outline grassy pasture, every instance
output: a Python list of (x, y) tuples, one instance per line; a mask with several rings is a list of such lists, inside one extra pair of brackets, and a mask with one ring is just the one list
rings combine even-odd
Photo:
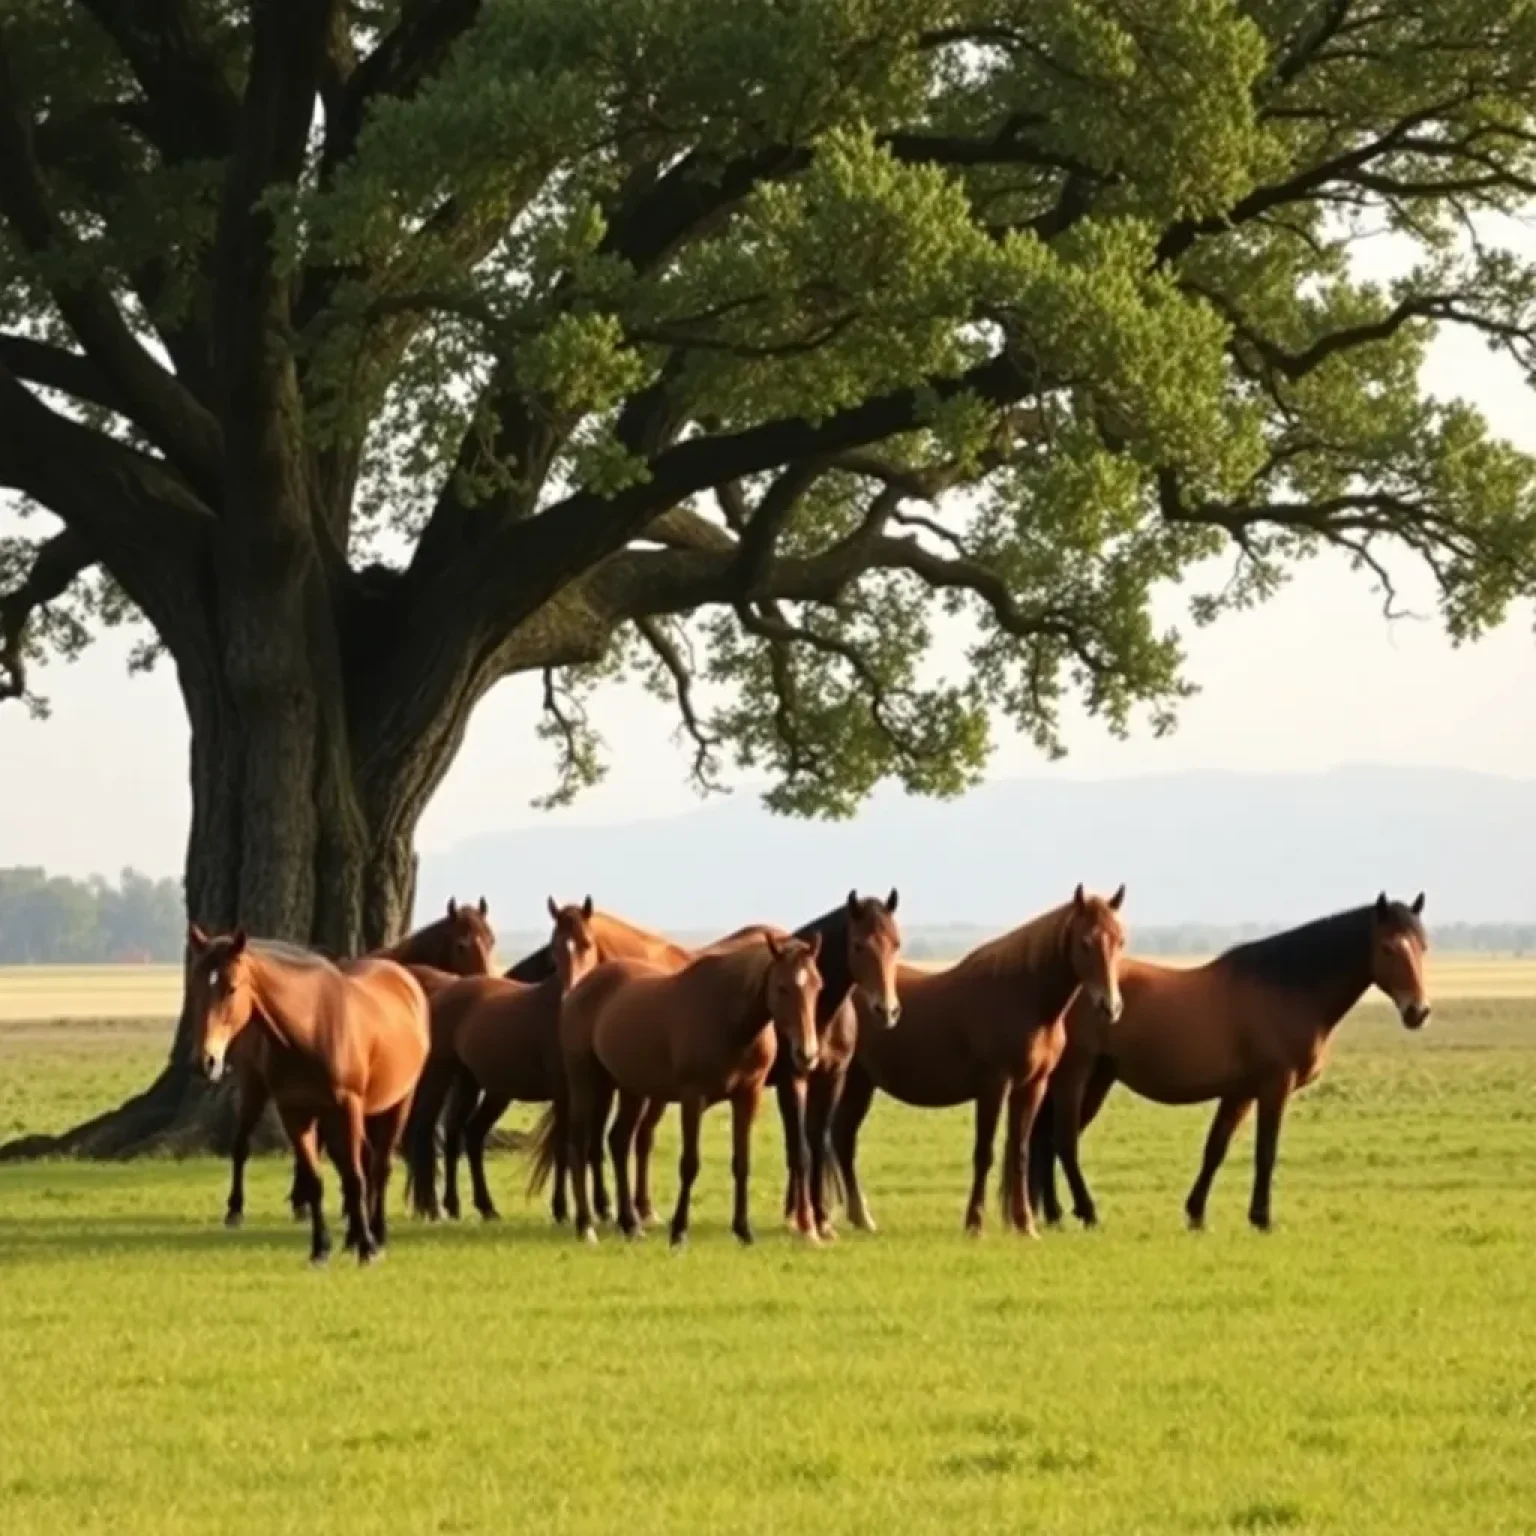
[[(741, 1252), (729, 1236), (725, 1115), (710, 1116), (691, 1250), (674, 1257), (660, 1238), (583, 1250), (522, 1199), (518, 1159), (497, 1158), (490, 1173), (507, 1218), (499, 1226), (421, 1227), (397, 1217), (390, 1259), (376, 1270), (308, 1271), (305, 1236), (284, 1217), (285, 1163), (253, 1163), (244, 1232), (219, 1226), (228, 1170), (215, 1160), (0, 1168), (0, 1532), (287, 1532), (336, 1524), (353, 1532), (668, 1531), (1330, 1532), (1529, 1532), (1536, 1529), (1536, 1001), (1536, 968), (1436, 960), (1434, 1024), (1412, 1038), (1376, 1007), (1345, 1023), (1329, 1074), (1290, 1113), (1276, 1183), (1277, 1232), (1260, 1238), (1244, 1224), (1252, 1130), (1241, 1135), (1212, 1202), (1213, 1230), (1195, 1238), (1179, 1222), (1207, 1117), (1114, 1098), (1084, 1148), (1106, 1225), (1024, 1244), (993, 1227), (979, 1243), (958, 1233), (970, 1149), (968, 1118), (876, 1103), (862, 1161), (882, 1233), (805, 1251), (773, 1219), (782, 1182), (776, 1126), (765, 1120), (756, 1139), (758, 1246)], [(15, 972), (0, 976), (0, 1136), (62, 1127), (142, 1084), (165, 1050), (166, 1017), (107, 1005), (150, 984), (70, 971), (20, 1004)], [(670, 1199), (676, 1143), (660, 1147), (659, 1194)]]

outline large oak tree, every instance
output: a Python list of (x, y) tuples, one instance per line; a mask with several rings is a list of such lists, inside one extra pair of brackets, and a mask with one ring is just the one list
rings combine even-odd
[[(126, 618), (174, 665), (191, 723), (193, 811), (185, 890), (194, 917), (352, 952), (394, 936), (412, 908), (414, 827), (485, 692), (512, 673), (539, 672), (568, 791), (597, 771), (582, 695), (595, 677), (633, 668), (676, 699), (703, 777), (732, 762), (768, 771), (780, 809), (845, 814), (882, 776), (945, 793), (975, 778), (999, 717), (1051, 748), (1068, 689), (1117, 727), (1144, 710), (1160, 724), (1185, 690), (1178, 639), (1152, 620), (1153, 590), (1227, 549), (1234, 581), (1196, 607), (1197, 621), (1269, 593), (1295, 559), (1335, 546), (1385, 582), (1398, 545), (1425, 563), (1456, 637), (1494, 623), (1531, 575), (1533, 469), (1462, 403), (1428, 397), (1419, 368), (1437, 326), (1471, 325), (1525, 361), (1532, 275), (1486, 232), (1532, 193), (1536, 12), (1523, 0), (386, 0), (9, 0), (0, 23), (0, 481), (60, 527), (0, 545), (0, 691), (28, 697), (27, 664)], [(1411, 254), (1392, 284), (1361, 282), (1351, 248), (1386, 230)], [(966, 675), (937, 677), (924, 658), (946, 612), (970, 639)]]

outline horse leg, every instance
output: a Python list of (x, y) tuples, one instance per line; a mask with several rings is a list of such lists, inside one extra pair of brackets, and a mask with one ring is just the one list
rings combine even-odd
[(462, 1216), (458, 1186), (458, 1165), (464, 1150), (465, 1127), (478, 1106), (480, 1095), (479, 1085), (469, 1073), (460, 1070), (447, 1094), (442, 1123), (443, 1147), (443, 1190), (441, 1205), (443, 1214), (451, 1220), (458, 1220)]
[(1293, 1079), (1288, 1074), (1261, 1091), (1257, 1100), (1257, 1123), (1255, 1143), (1255, 1175), (1249, 1213), (1250, 1222), (1258, 1230), (1269, 1231), (1271, 1227), (1271, 1187), (1280, 1131), (1285, 1108), (1293, 1086)]
[(367, 1195), (366, 1136), (364, 1109), (360, 1097), (354, 1094), (341, 1095), (332, 1152), (343, 1187), (343, 1198), (348, 1220), (347, 1248), (355, 1246), (360, 1264), (367, 1264), (377, 1255), (377, 1247), (368, 1223)]
[(617, 1109), (608, 1133), (608, 1148), (612, 1160), (618, 1228), (626, 1238), (636, 1238), (644, 1234), (634, 1204), (630, 1178), (630, 1161), (638, 1123), (649, 1106), (642, 1097), (626, 1092), (619, 1092)]
[(1055, 1085), (1051, 1082), (1031, 1130), (1029, 1154), (1028, 1196), (1031, 1206), (1049, 1226), (1057, 1226), (1063, 1217), (1056, 1181), (1056, 1161), (1054, 1128), (1055, 1106)]
[(331, 1252), (332, 1244), (323, 1213), (323, 1187), (319, 1167), (319, 1152), (315, 1115), (284, 1109), (279, 1105), (279, 1115), (294, 1147), (296, 1160), (304, 1166), (306, 1185), (310, 1192), (309, 1209), (312, 1231), (311, 1264), (318, 1266), (325, 1264)]
[[(755, 1083), (738, 1091), (731, 1099), (732, 1129), (732, 1170), (734, 1189), (732, 1231), (742, 1244), (750, 1246), (754, 1240), (750, 1219), (750, 1177), (752, 1132), (762, 1099), (762, 1083)], [(814, 1242), (814, 1227), (801, 1230)]]
[(557, 1089), (551, 1106), (555, 1122), (551, 1133), (554, 1138), (552, 1161), (552, 1175), (551, 1218), (558, 1225), (564, 1225), (569, 1218), (568, 1186), (569, 1162), (568, 1100), (564, 1089)]
[(1005, 1163), (1003, 1183), (1005, 1219), (1023, 1235), (1033, 1238), (1039, 1236), (1028, 1194), (1030, 1166), (1030, 1146), (1035, 1122), (1049, 1082), (1048, 1074), (1042, 1073), (1034, 1079), (1014, 1086), (1008, 1097), (1008, 1125), (1005, 1141), (1005, 1154), (1009, 1161)]
[(656, 1215), (650, 1192), (649, 1174), (656, 1129), (667, 1108), (666, 1100), (647, 1101), (636, 1128), (635, 1149), (634, 1197), (636, 1215), (642, 1226), (655, 1222)]
[(598, 1222), (609, 1223), (613, 1214), (604, 1171), (606, 1157), (605, 1131), (613, 1100), (612, 1085), (601, 1102), (601, 1111), (593, 1121), (587, 1153), (591, 1169), (593, 1193), (592, 1203)]
[(972, 1235), (980, 1235), (983, 1225), (987, 1178), (993, 1161), (996, 1130), (1007, 1091), (1007, 1080), (986, 1084), (976, 1098), (975, 1139), (973, 1154), (973, 1183), (965, 1217), (965, 1230)]
[(841, 1171), (845, 1190), (845, 1204), (850, 1222), (855, 1228), (871, 1233), (878, 1230), (863, 1193), (856, 1167), (858, 1134), (872, 1102), (875, 1086), (872, 1078), (855, 1063), (846, 1074), (842, 1096), (831, 1122), (831, 1136), (835, 1157)]
[(410, 1111), (411, 1099), (409, 1095), (391, 1109), (373, 1117), (368, 1125), (368, 1137), (371, 1154), (369, 1172), (370, 1221), (379, 1256), (382, 1257), (387, 1245), (387, 1191), (392, 1173), (393, 1157)]
[(1214, 1178), (1226, 1156), (1231, 1139), (1245, 1118), (1253, 1102), (1250, 1097), (1234, 1096), (1221, 1099), (1207, 1135), (1201, 1168), (1186, 1200), (1185, 1207), (1188, 1224), (1193, 1231), (1204, 1228), (1207, 1203)]
[(588, 1177), (601, 1174), (600, 1160), (594, 1161), (591, 1152), (594, 1141), (601, 1147), (602, 1134), (612, 1102), (614, 1090), (611, 1080), (590, 1069), (591, 1074), (584, 1083), (570, 1085), (568, 1132), (568, 1164), (574, 1192), (576, 1211), (576, 1235), (581, 1240), (594, 1243), (597, 1239), (593, 1218), (593, 1205), (588, 1196)]
[(474, 1205), (483, 1220), (498, 1220), (499, 1214), (489, 1190), (484, 1167), (485, 1143), (491, 1131), (512, 1102), (512, 1095), (486, 1093), (457, 1130), (469, 1165)]
[(808, 1103), (811, 1082), (805, 1077), (786, 1074), (776, 1087), (784, 1132), (787, 1170), (786, 1215), (789, 1226), (800, 1235), (815, 1242), (817, 1233), (810, 1183), (810, 1154), (808, 1142)]
[(1081, 1168), (1079, 1156), (1080, 1139), (1089, 1095), (1093, 1095), (1093, 1113), (1100, 1107), (1114, 1080), (1113, 1067), (1099, 1061), (1054, 1077), (1051, 1084), (1054, 1126), (1054, 1148), (1071, 1191), (1074, 1214), (1084, 1226), (1091, 1228), (1097, 1224), (1096, 1207)]
[(242, 1074), (238, 1092), (239, 1108), (231, 1154), (231, 1182), (225, 1218), (226, 1228), (237, 1228), (243, 1223), (245, 1168), (249, 1158), (251, 1139), (268, 1101), (269, 1093), (264, 1079), (253, 1071)]
[(809, 1164), (809, 1181), (814, 1229), (819, 1240), (830, 1241), (837, 1236), (828, 1207), (827, 1190), (827, 1155), (829, 1150), (831, 1121), (840, 1100), (847, 1067), (836, 1067), (817, 1071), (810, 1076), (807, 1091), (806, 1124)]
[(679, 1192), (671, 1224), (671, 1243), (675, 1248), (686, 1241), (688, 1231), (691, 1195), (700, 1168), (699, 1145), (704, 1101), (701, 1097), (691, 1096), (681, 1102), (682, 1149), (679, 1162)]

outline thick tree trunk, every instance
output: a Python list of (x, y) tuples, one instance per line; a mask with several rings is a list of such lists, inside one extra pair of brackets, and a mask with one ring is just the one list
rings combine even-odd
[[(192, 723), (193, 813), (185, 876), (188, 912), (207, 928), (224, 929), (239, 922), (260, 935), (309, 945), (335, 956), (354, 954), (395, 940), (409, 926), (417, 874), (411, 839), (419, 809), (406, 787), (434, 783), (440, 775), (411, 760), (393, 777), (403, 791), (374, 790), (373, 818), (361, 814), (365, 799), (352, 782), (326, 782), (338, 759), (324, 750), (316, 698), (296, 699), (281, 719), (269, 714), (253, 728), (233, 705), (230, 690), (184, 672), (183, 677)], [(0, 1148), (0, 1159), (45, 1156), (123, 1158), (149, 1153), (228, 1152), (233, 1136), (237, 1104), (232, 1083), (211, 1087), (193, 1070), (186, 1018), (178, 1021), (165, 1067), (149, 1087), (121, 1105), (61, 1135), (26, 1137)], [(283, 1135), (270, 1111), (256, 1139), (257, 1149), (281, 1147)]]

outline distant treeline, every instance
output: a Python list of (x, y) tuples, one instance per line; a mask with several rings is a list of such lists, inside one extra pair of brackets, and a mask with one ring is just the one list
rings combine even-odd
[[(155, 880), (129, 868), (123, 871), (116, 885), (100, 877), (77, 880), (29, 867), (0, 868), (0, 964), (179, 963), (183, 953), (185, 918), (181, 883), (171, 878)], [(1255, 923), (1225, 925), (1194, 923), (1177, 925), (1133, 925), (1133, 950), (1145, 954), (1204, 955), (1274, 932), (1283, 925)], [(1435, 947), (1444, 952), (1536, 955), (1536, 923), (1432, 924), (1431, 935)], [(904, 951), (914, 961), (958, 957), (1002, 930), (997, 927), (973, 924), (915, 926), (904, 931)], [(500, 936), (499, 948), (506, 960), (515, 960), (545, 942), (545, 933), (508, 931)], [(718, 935), (680, 930), (675, 936), (685, 944), (704, 944)]]
[(78, 964), (128, 962), (179, 962), (183, 953), (185, 921), (182, 885), (176, 878), (156, 880), (126, 868), (115, 885), (100, 876), (81, 880), (49, 875), (42, 868), (0, 867), (0, 964)]

